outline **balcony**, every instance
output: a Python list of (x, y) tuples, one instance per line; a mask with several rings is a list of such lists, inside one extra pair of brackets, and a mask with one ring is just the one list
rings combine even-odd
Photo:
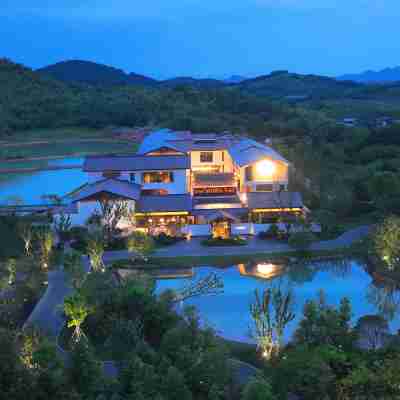
[(195, 196), (214, 196), (235, 195), (237, 190), (237, 181), (233, 173), (193, 173), (193, 185), (192, 183), (193, 192)]

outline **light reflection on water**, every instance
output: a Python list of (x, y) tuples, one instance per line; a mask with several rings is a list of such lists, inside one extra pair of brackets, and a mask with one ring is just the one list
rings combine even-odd
[[(310, 299), (316, 299), (319, 291), (323, 288), (327, 303), (338, 306), (343, 297), (349, 298), (352, 306), (354, 324), (361, 315), (382, 313), (390, 321), (390, 325), (393, 332), (400, 328), (400, 292), (392, 287), (376, 285), (361, 263), (357, 261), (340, 260), (336, 261), (314, 262), (308, 265), (301, 264), (285, 267), (281, 265), (275, 266), (261, 267), (261, 271), (270, 277), (263, 280), (258, 267), (261, 264), (249, 265), (241, 265), (224, 268), (202, 267), (194, 269), (196, 280), (215, 271), (222, 279), (224, 283), (224, 293), (212, 296), (204, 296), (187, 301), (186, 304), (196, 306), (204, 322), (214, 328), (221, 335), (230, 339), (251, 342), (250, 333), (251, 321), (249, 311), (249, 305), (253, 301), (255, 289), (261, 290), (271, 285), (277, 284), (292, 288), (295, 298), (294, 310), (297, 318), (288, 325), (285, 339), (288, 340), (292, 335), (301, 317), (304, 303)], [(158, 292), (168, 289), (178, 289), (184, 287), (186, 279), (166, 279), (164, 274), (164, 279), (157, 282), (157, 288)]]

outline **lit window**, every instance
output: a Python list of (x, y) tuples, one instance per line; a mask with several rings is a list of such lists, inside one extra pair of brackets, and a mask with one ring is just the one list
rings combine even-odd
[(174, 182), (174, 177), (173, 172), (165, 171), (158, 171), (156, 172), (146, 172), (142, 174), (142, 183), (148, 184), (151, 183), (169, 183)]
[(212, 163), (213, 161), (213, 152), (201, 152), (200, 155), (200, 162), (205, 163)]

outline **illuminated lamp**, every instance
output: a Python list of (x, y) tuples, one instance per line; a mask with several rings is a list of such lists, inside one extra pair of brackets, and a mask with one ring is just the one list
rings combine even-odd
[(267, 276), (274, 273), (276, 270), (276, 266), (272, 264), (268, 263), (269, 264), (263, 263), (257, 265), (257, 272), (263, 275), (265, 275)]
[(266, 160), (260, 160), (256, 165), (256, 170), (257, 176), (262, 177), (268, 177), (274, 174), (276, 170), (276, 166), (275, 165), (272, 161)]

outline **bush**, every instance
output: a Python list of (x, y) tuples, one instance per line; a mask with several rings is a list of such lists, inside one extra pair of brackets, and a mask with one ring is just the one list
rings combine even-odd
[(247, 240), (246, 240), (239, 236), (233, 236), (235, 237), (225, 238), (209, 238), (202, 241), (201, 244), (204, 246), (212, 247), (215, 246), (242, 246), (247, 244)]
[(264, 379), (260, 377), (256, 377), (251, 380), (245, 387), (241, 396), (241, 400), (273, 400), (277, 398), (273, 395), (271, 385)]
[(153, 236), (153, 239), (156, 244), (156, 245), (163, 246), (169, 246), (177, 243), (185, 239), (184, 237), (174, 236), (168, 235), (164, 233), (160, 233), (159, 235)]
[(304, 252), (308, 250), (311, 246), (311, 245), (316, 239), (315, 235), (311, 232), (307, 231), (302, 231), (304, 232), (296, 232), (291, 234), (289, 238), (289, 245), (299, 251)]
[(267, 231), (263, 231), (258, 234), (258, 237), (261, 239), (267, 239), (278, 238), (280, 232), (278, 227), (276, 224), (272, 224)]
[(86, 227), (74, 226), (76, 227), (72, 227), (69, 231), (70, 238), (71, 240), (82, 241), (87, 239), (88, 235), (89, 235), (88, 230)]

